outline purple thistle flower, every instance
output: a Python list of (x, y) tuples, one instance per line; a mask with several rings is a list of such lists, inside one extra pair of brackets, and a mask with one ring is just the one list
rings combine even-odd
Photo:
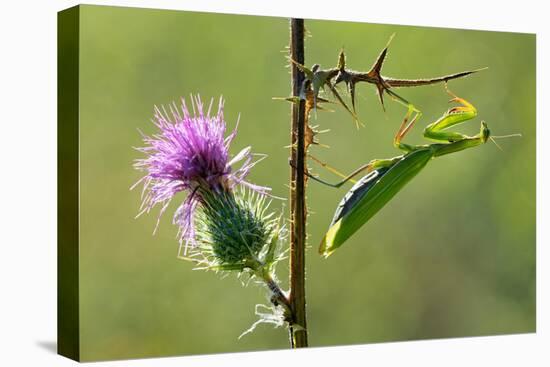
[[(261, 194), (267, 194), (271, 188), (255, 185), (245, 180), (252, 167), (262, 159), (254, 161), (250, 147), (246, 147), (230, 160), (228, 147), (237, 134), (237, 127), (226, 137), (226, 124), (223, 114), (223, 100), (220, 96), (217, 114), (211, 116), (212, 100), (205, 115), (200, 97), (191, 95), (192, 113), (191, 115), (183, 98), (180, 112), (174, 103), (169, 106), (170, 116), (163, 106), (161, 111), (156, 105), (153, 122), (161, 132), (150, 136), (142, 135), (145, 146), (136, 150), (146, 154), (145, 158), (135, 160), (134, 168), (145, 171), (146, 175), (133, 185), (132, 189), (143, 182), (142, 202), (138, 216), (149, 211), (159, 203), (161, 207), (155, 230), (156, 230), (162, 215), (175, 195), (181, 191), (187, 191), (188, 195), (176, 210), (173, 221), (179, 228), (180, 248), (183, 243), (193, 245), (195, 236), (194, 221), (194, 213), (201, 200), (201, 190), (213, 192), (231, 191), (238, 185), (245, 186)], [(243, 162), (238, 169), (234, 167), (238, 162)]]

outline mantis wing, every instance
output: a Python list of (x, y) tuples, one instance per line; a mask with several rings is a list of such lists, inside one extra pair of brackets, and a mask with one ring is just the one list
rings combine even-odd
[(320, 245), (319, 253), (326, 257), (330, 255), (381, 209), (417, 174), (422, 170), (433, 155), (430, 149), (422, 149), (407, 154), (400, 160), (391, 166), (375, 170), (357, 182), (341, 201), (337, 209), (332, 222)]

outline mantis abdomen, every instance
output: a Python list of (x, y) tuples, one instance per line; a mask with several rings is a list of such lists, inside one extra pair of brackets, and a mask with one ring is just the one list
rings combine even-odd
[(330, 227), (322, 241), (319, 252), (326, 257), (339, 247), (383, 207), (415, 176), (421, 171), (433, 156), (432, 149), (420, 149), (407, 154), (390, 167), (379, 168), (363, 178), (347, 193), (338, 207)]

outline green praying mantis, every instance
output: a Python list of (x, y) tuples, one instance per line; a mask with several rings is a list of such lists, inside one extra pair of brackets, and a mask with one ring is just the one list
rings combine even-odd
[[(385, 110), (383, 97), (386, 93), (394, 100), (406, 106), (407, 112), (403, 121), (394, 137), (393, 145), (404, 153), (390, 159), (375, 159), (357, 169), (347, 176), (342, 174), (332, 167), (310, 155), (307, 156), (344, 179), (339, 182), (330, 183), (310, 174), (306, 169), (304, 174), (316, 181), (337, 189), (349, 181), (355, 183), (338, 205), (331, 223), (320, 244), (319, 253), (326, 258), (343, 244), (376, 214), (421, 171), (425, 168), (429, 161), (437, 157), (457, 152), (484, 144), (489, 139), (496, 143), (493, 138), (522, 136), (518, 133), (505, 136), (492, 136), (486, 123), (481, 121), (479, 133), (473, 136), (468, 136), (448, 129), (477, 117), (477, 110), (472, 104), (452, 93), (447, 86), (448, 81), (465, 77), (484, 69), (471, 70), (427, 79), (399, 79), (382, 76), (380, 72), (387, 55), (389, 41), (368, 72), (358, 72), (346, 68), (346, 57), (343, 51), (340, 52), (337, 67), (324, 70), (316, 64), (310, 69), (291, 59), (290, 60), (305, 76), (300, 95), (284, 99), (294, 103), (305, 100), (306, 104), (306, 131), (312, 132), (306, 138), (306, 152), (309, 144), (320, 144), (311, 138), (316, 133), (310, 131), (307, 118), (311, 110), (323, 109), (317, 102), (331, 102), (320, 97), (318, 92), (327, 87), (340, 105), (351, 115), (358, 127), (360, 123), (356, 113), (356, 84), (363, 82), (374, 85), (377, 89), (379, 100)], [(415, 124), (422, 114), (414, 105), (393, 91), (393, 88), (422, 86), (443, 83), (446, 91), (457, 105), (449, 109), (437, 120), (424, 128), (424, 137), (435, 142), (431, 144), (417, 145), (406, 144), (401, 141)], [(336, 88), (337, 84), (344, 82), (351, 97), (352, 109), (347, 106)], [(368, 173), (356, 182), (353, 178), (363, 172)]]
[(408, 105), (408, 111), (401, 125), (394, 138), (394, 146), (405, 153), (389, 159), (375, 159), (357, 169), (347, 176), (341, 174), (331, 167), (317, 160), (322, 165), (344, 177), (342, 181), (332, 184), (310, 174), (306, 173), (311, 178), (326, 185), (338, 188), (362, 172), (368, 172), (348, 192), (341, 201), (337, 208), (329, 228), (322, 240), (319, 250), (320, 254), (326, 257), (330, 255), (355, 233), (386, 205), (397, 193), (421, 171), (425, 168), (428, 162), (434, 158), (482, 145), (491, 137), (487, 124), (482, 120), (479, 133), (473, 136), (469, 136), (456, 132), (446, 130), (452, 127), (461, 124), (476, 117), (478, 112), (473, 105), (464, 99), (453, 94), (447, 87), (445, 82), (445, 89), (452, 97), (451, 102), (459, 104), (447, 111), (436, 121), (427, 126), (424, 131), (424, 137), (437, 142), (423, 145), (411, 145), (401, 142), (406, 134), (410, 131), (422, 113), (411, 104)]

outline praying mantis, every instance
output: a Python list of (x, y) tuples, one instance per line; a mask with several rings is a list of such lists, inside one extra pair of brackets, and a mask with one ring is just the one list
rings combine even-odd
[[(421, 171), (425, 168), (429, 161), (438, 157), (482, 145), (489, 139), (491, 135), (486, 123), (482, 120), (479, 133), (473, 136), (469, 136), (456, 132), (446, 131), (451, 127), (461, 124), (476, 117), (478, 112), (473, 105), (464, 99), (457, 96), (450, 91), (445, 82), (445, 89), (453, 99), (449, 100), (458, 104), (447, 111), (437, 120), (426, 127), (424, 131), (424, 137), (437, 142), (432, 144), (418, 145), (411, 145), (401, 142), (406, 134), (410, 131), (422, 113), (411, 104), (408, 105), (408, 111), (401, 125), (394, 138), (394, 146), (405, 153), (389, 159), (375, 159), (357, 169), (347, 176), (337, 173), (344, 177), (342, 181), (332, 184), (306, 172), (310, 178), (323, 184), (336, 188), (340, 187), (362, 172), (368, 172), (348, 192), (341, 201), (337, 208), (329, 228), (321, 242), (319, 251), (324, 257), (328, 257), (376, 214)], [(317, 160), (322, 166), (329, 166)], [(332, 171), (338, 173), (331, 167), (327, 167)]]
[[(496, 143), (485, 122), (481, 121), (479, 133), (473, 136), (447, 130), (452, 127), (477, 117), (477, 110), (471, 103), (451, 92), (447, 86), (448, 81), (468, 76), (486, 68), (466, 71), (428, 79), (399, 79), (382, 76), (380, 72), (387, 55), (389, 41), (368, 72), (358, 72), (346, 68), (346, 56), (342, 50), (339, 55), (338, 64), (335, 68), (323, 70), (316, 63), (311, 69), (291, 59), (290, 60), (305, 76), (299, 96), (284, 98), (288, 101), (296, 103), (303, 99), (306, 103), (306, 131), (310, 132), (306, 137), (306, 152), (309, 144), (320, 144), (312, 139), (316, 132), (311, 130), (307, 122), (310, 110), (323, 109), (317, 102), (331, 102), (318, 96), (320, 91), (327, 86), (340, 105), (351, 114), (358, 128), (360, 123), (356, 113), (355, 99), (356, 95), (356, 83), (365, 82), (376, 86), (380, 103), (384, 109), (384, 94), (407, 107), (408, 111), (395, 136), (392, 144), (404, 154), (388, 159), (375, 159), (357, 169), (347, 176), (312, 156), (308, 155), (312, 159), (324, 167), (343, 178), (339, 183), (330, 183), (310, 174), (306, 169), (304, 174), (316, 181), (337, 189), (349, 181), (355, 183), (338, 205), (331, 223), (320, 244), (319, 253), (326, 258), (342, 245), (376, 214), (421, 171), (425, 168), (429, 161), (438, 157), (482, 145), (489, 139)], [(446, 91), (457, 105), (449, 109), (437, 120), (424, 128), (424, 137), (435, 142), (431, 144), (417, 145), (406, 144), (401, 141), (415, 124), (422, 114), (414, 105), (393, 91), (393, 88), (422, 86), (443, 83)], [(352, 108), (348, 107), (336, 89), (336, 84), (344, 82), (351, 96)], [(352, 179), (363, 172), (368, 173), (356, 182)], [(521, 136), (519, 133), (501, 137)], [(294, 167), (295, 162), (289, 162)]]

